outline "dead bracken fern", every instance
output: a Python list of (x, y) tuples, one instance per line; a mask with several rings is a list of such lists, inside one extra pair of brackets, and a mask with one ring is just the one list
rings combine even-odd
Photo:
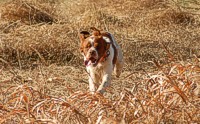
[(119, 93), (120, 95), (114, 99), (110, 99), (105, 97), (100, 94), (92, 94), (88, 92), (84, 92), (78, 91), (65, 98), (53, 96), (51, 96), (44, 94), (32, 87), (27, 85), (13, 86), (2, 91), (1, 94), (4, 95), (0, 107), (1, 114), (0, 117), (1, 123), (8, 123), (13, 121), (21, 123), (25, 122), (28, 123), (75, 123), (112, 123), (151, 123), (195, 123), (199, 122), (199, 110), (200, 98), (199, 80), (200, 68), (197, 63), (173, 63), (173, 62), (167, 65), (159, 66), (158, 65), (159, 71), (155, 73), (148, 73), (145, 79), (139, 82), (138, 88), (135, 87), (131, 90), (125, 89)]

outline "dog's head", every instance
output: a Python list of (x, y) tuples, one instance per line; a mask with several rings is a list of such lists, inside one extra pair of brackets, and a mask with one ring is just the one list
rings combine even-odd
[(92, 34), (91, 34), (87, 31), (81, 31), (79, 35), (81, 43), (80, 44), (80, 50), (84, 57), (84, 62), (85, 66), (87, 66), (91, 65), (96, 66), (101, 59), (105, 54), (109, 48), (110, 46), (110, 40), (106, 37), (101, 34), (100, 30), (96, 29), (97, 28), (92, 27)]

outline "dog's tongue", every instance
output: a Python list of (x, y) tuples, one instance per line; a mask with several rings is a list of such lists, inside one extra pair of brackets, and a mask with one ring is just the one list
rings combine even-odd
[(85, 60), (84, 62), (85, 66), (88, 66), (92, 63), (91, 60)]

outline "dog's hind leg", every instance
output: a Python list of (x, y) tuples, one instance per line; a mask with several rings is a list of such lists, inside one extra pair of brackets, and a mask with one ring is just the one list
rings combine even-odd
[(124, 62), (121, 48), (118, 47), (117, 49), (118, 51), (118, 55), (116, 63), (114, 69), (114, 71), (116, 75), (116, 77), (119, 77), (121, 74), (123, 68)]

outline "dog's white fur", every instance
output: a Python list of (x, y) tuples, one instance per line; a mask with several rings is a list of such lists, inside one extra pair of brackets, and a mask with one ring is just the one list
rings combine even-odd
[[(109, 55), (104, 62), (100, 62), (95, 66), (92, 65), (86, 66), (86, 69), (89, 75), (89, 89), (93, 94), (96, 90), (97, 85), (99, 85), (97, 92), (99, 92), (103, 94), (106, 90), (106, 89), (111, 83), (111, 79), (113, 68), (115, 72), (117, 77), (119, 77), (121, 73), (123, 66), (124, 63), (122, 51), (120, 47), (115, 40), (112, 34), (110, 34), (112, 38), (113, 39), (109, 39), (108, 37), (103, 36), (103, 39), (108, 43), (113, 43), (113, 46), (114, 44), (118, 53), (117, 56), (117, 60), (114, 66), (113, 62), (114, 54), (115, 54), (114, 49), (112, 45), (111, 44), (109, 49), (108, 49), (110, 53)], [(91, 47), (85, 57), (85, 54), (84, 56), (84, 60), (86, 60), (86, 59), (89, 54), (90, 49), (94, 50), (95, 51), (93, 47)], [(89, 41), (92, 42), (93, 38), (91, 35)], [(96, 53), (97, 55), (97, 52)], [(97, 56), (98, 58), (98, 55)]]

